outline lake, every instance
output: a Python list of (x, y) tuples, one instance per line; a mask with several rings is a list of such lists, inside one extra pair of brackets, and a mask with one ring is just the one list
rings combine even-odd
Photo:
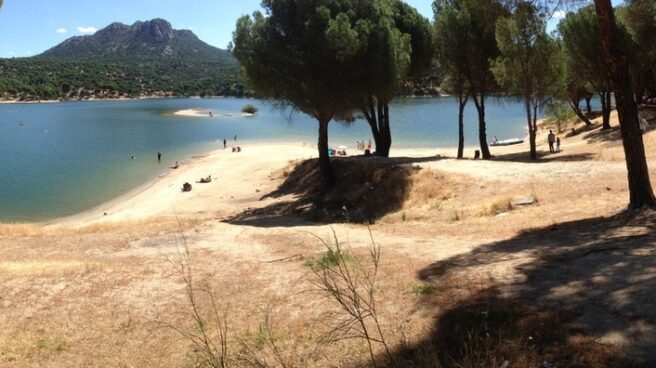
[[(268, 102), (252, 99), (221, 98), (215, 99), (190, 99), (67, 102), (48, 104), (0, 104), (0, 222), (42, 221), (75, 214), (94, 207), (136, 188), (164, 171), (173, 163), (221, 147), (224, 137), (230, 141), (235, 134), (243, 144), (258, 142), (316, 142), (318, 125), (304, 114), (277, 110)], [(457, 104), (453, 98), (401, 98), (394, 100), (390, 107), (393, 144), (392, 148), (452, 147), (457, 145)], [(487, 101), (488, 139), (496, 135), (500, 138), (523, 137), (526, 131), (523, 105), (509, 99)], [(355, 140), (371, 140), (371, 132), (365, 121), (359, 120), (352, 124), (331, 122), (329, 133), (331, 146), (346, 145), (354, 148)], [(466, 112), (466, 145), (477, 145), (477, 117), (475, 107), (470, 103)], [(214, 118), (183, 117), (171, 115), (175, 111), (190, 108), (206, 108), (213, 112)], [(260, 111), (253, 117), (238, 116), (244, 104), (254, 104)], [(156, 156), (158, 151), (163, 153), (162, 163), (158, 163)]]

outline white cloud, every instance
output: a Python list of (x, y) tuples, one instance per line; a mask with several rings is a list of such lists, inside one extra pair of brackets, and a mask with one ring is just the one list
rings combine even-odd
[(92, 34), (96, 32), (97, 30), (95, 27), (89, 26), (88, 27), (78, 26), (77, 29), (80, 33), (87, 34)]
[(67, 33), (67, 29), (62, 27), (63, 28), (59, 28), (55, 31), (60, 34)]
[(556, 19), (561, 19), (565, 17), (566, 16), (566, 12), (562, 10), (558, 10), (553, 13), (553, 18)]

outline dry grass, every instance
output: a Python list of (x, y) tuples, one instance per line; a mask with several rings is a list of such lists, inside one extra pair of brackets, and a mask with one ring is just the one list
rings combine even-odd
[(501, 213), (509, 212), (513, 209), (512, 200), (513, 202), (513, 197), (509, 195), (503, 196), (497, 196), (489, 202), (485, 204), (480, 206), (474, 213), (475, 216), (495, 216)]
[(175, 225), (178, 220), (188, 227), (199, 225), (203, 221), (198, 218), (183, 218), (176, 220), (176, 218), (160, 216), (137, 220), (109, 221), (102, 221), (93, 223), (79, 227), (73, 227), (65, 225), (46, 225), (35, 223), (0, 223), (0, 236), (15, 237), (54, 236), (66, 236), (76, 234), (78, 235), (103, 233), (129, 229), (137, 229), (154, 225), (165, 225), (171, 228)]
[(53, 260), (34, 260), (32, 261), (17, 262), (15, 261), (6, 261), (0, 262), (0, 272), (4, 272), (16, 275), (29, 276), (40, 276), (47, 275), (86, 274), (95, 271), (100, 267), (100, 263), (96, 262), (86, 262), (78, 260), (61, 260), (57, 261)]
[(0, 236), (35, 236), (44, 234), (45, 231), (42, 225), (27, 223), (0, 223)]

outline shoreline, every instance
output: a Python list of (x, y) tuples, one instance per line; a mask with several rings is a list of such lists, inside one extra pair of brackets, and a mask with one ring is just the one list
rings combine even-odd
[[(176, 211), (170, 212), (180, 202), (196, 196), (212, 185), (199, 185), (195, 182), (211, 173), (213, 178), (221, 180), (221, 172), (230, 170), (236, 160), (244, 161), (254, 170), (274, 171), (282, 169), (292, 161), (318, 157), (314, 142), (300, 141), (277, 142), (257, 141), (246, 141), (236, 144), (230, 141), (226, 149), (220, 148), (200, 153), (181, 161), (178, 169), (166, 168), (159, 174), (140, 185), (119, 196), (112, 198), (101, 204), (75, 214), (41, 221), (6, 222), (1, 224), (31, 224), (54, 228), (63, 227), (77, 228), (100, 223), (118, 223), (128, 221), (139, 221), (160, 216), (175, 215)], [(391, 157), (439, 157), (456, 160), (457, 146), (449, 147), (402, 147), (393, 149)], [(525, 142), (514, 146), (490, 147), (495, 155), (526, 151), (528, 144)], [(466, 160), (474, 157), (474, 151), (481, 148), (473, 145), (464, 147)], [(194, 188), (191, 193), (180, 192), (183, 182), (190, 182)], [(348, 157), (362, 156), (363, 152), (350, 148)], [(243, 153), (233, 153), (230, 148), (237, 145), (243, 148)], [(254, 185), (258, 184), (256, 180), (247, 179), (243, 184)], [(249, 177), (246, 171), (236, 176)], [(251, 156), (242, 160), (241, 156)], [(279, 154), (269, 154), (276, 151)]]
[[(74, 214), (45, 220), (16, 222), (26, 224), (35, 224), (50, 227), (81, 227), (95, 223), (116, 222), (147, 219), (163, 214), (179, 200), (180, 188), (185, 181), (193, 182), (208, 175), (205, 171), (219, 171), (231, 169), (223, 164), (216, 162), (232, 151), (229, 149), (236, 144), (229, 141), (227, 149), (218, 148), (186, 158), (182, 161), (179, 169), (165, 169), (154, 177), (121, 195), (109, 199), (101, 204)], [(238, 144), (247, 150), (284, 152), (278, 155), (279, 161), (271, 167), (256, 157), (251, 159), (257, 168), (276, 170), (281, 168), (288, 162), (300, 158), (294, 155), (285, 155), (284, 151), (293, 147), (301, 147), (309, 153), (302, 158), (311, 158), (317, 156), (315, 141), (275, 141), (256, 140), (252, 141), (240, 141)], [(418, 157), (439, 156), (445, 158), (456, 158), (457, 146), (413, 147), (393, 147), (392, 156), (411, 156)], [(510, 146), (490, 146), (493, 156), (511, 153), (528, 152), (528, 139), (524, 136), (524, 143)], [(207, 117), (205, 113), (209, 109), (199, 108), (175, 111), (175, 115)], [(474, 151), (481, 148), (477, 145), (465, 145), (464, 150), (466, 159), (474, 157)], [(363, 151), (356, 150), (354, 146), (348, 146), (348, 156), (363, 156)], [(541, 129), (538, 133), (538, 142), (541, 142), (540, 137), (544, 133)], [(194, 184), (194, 193), (198, 192)], [(14, 223), (9, 221), (3, 224)]]
[[(170, 216), (185, 215), (186, 210), (179, 209), (187, 206), (192, 199), (202, 197), (204, 192), (218, 183), (240, 181), (240, 186), (258, 186), (267, 179), (251, 176), (255, 172), (264, 172), (268, 174), (283, 169), (293, 161), (316, 158), (318, 153), (314, 144), (300, 141), (286, 142), (231, 142), (226, 149), (221, 148), (198, 154), (182, 161), (178, 170), (170, 168), (139, 186), (102, 204), (76, 214), (44, 221), (25, 222), (29, 224), (41, 224), (47, 227), (68, 227), (77, 228), (100, 223), (118, 223), (128, 221), (139, 221), (162, 216)], [(437, 157), (456, 160), (457, 147), (433, 147), (431, 148), (398, 148), (392, 151), (391, 157)], [(524, 151), (527, 144), (523, 143), (515, 146), (491, 147), (496, 155)], [(479, 146), (465, 146), (465, 158), (472, 158)], [(206, 185), (197, 182), (201, 177), (212, 175), (214, 182)], [(182, 184), (186, 182), (192, 183), (192, 191), (187, 193), (181, 191)], [(201, 212), (206, 212), (208, 205), (201, 203), (191, 207)], [(242, 153), (232, 153), (231, 146), (242, 146)], [(363, 152), (351, 150), (348, 157), (362, 156)], [(266, 192), (253, 189), (249, 194)], [(226, 194), (222, 199), (237, 197)], [(231, 171), (231, 175), (222, 174)], [(339, 159), (338, 155), (331, 160)], [(221, 203), (215, 203), (219, 208)]]
[[(251, 96), (233, 96), (229, 95), (209, 96), (203, 97), (199, 95), (189, 96), (174, 96), (148, 95), (147, 96), (133, 97), (125, 97), (109, 98), (95, 97), (80, 99), (65, 99), (43, 100), (32, 100), (24, 101), (13, 99), (0, 99), (0, 105), (7, 104), (45, 104), (71, 102), (87, 102), (110, 101), (128, 101), (170, 99), (196, 99), (201, 100), (224, 99), (236, 98), (251, 99), (255, 98)], [(442, 94), (438, 95), (398, 95), (393, 98), (401, 99), (431, 99), (448, 98), (453, 96), (447, 94)]]
[[(231, 149), (235, 142), (228, 142), (228, 146), (225, 150), (221, 148), (199, 153), (180, 161), (180, 168), (174, 169), (168, 167), (154, 177), (122, 194), (108, 200), (98, 205), (74, 214), (42, 220), (10, 221), (0, 222), (0, 226), (10, 224), (24, 224), (41, 225), (47, 227), (82, 227), (96, 223), (141, 220), (151, 217), (155, 217), (165, 211), (167, 206), (171, 205), (176, 199), (167, 197), (167, 201), (160, 203), (154, 203), (151, 199), (160, 197), (162, 193), (170, 193), (172, 187), (174, 193), (179, 193), (181, 185), (185, 181), (197, 180), (203, 176), (202, 171), (211, 169), (216, 160), (223, 157), (227, 154), (232, 154)], [(300, 141), (273, 142), (269, 141), (254, 140), (239, 142), (239, 146), (248, 151), (252, 150), (263, 151), (261, 150), (284, 151), (289, 148), (300, 148), (306, 150), (308, 154), (303, 157), (291, 158), (283, 155), (279, 160), (281, 165), (291, 160), (315, 158), (318, 156), (314, 142)], [(408, 155), (415, 156), (438, 156), (446, 158), (455, 158), (456, 146), (449, 147), (401, 147), (392, 150), (392, 157)], [(362, 156), (363, 152), (349, 146), (348, 157)], [(480, 148), (476, 146), (465, 146), (465, 152), (473, 158), (473, 152)], [(266, 169), (276, 170), (282, 167), (269, 167), (264, 163), (255, 161), (258, 167)], [(148, 200), (148, 205), (139, 205), (143, 200)], [(133, 211), (136, 207), (140, 207), (138, 211)], [(190, 176), (197, 173), (198, 177)], [(338, 155), (332, 159), (339, 159)]]
[(69, 99), (43, 100), (32, 100), (28, 101), (14, 100), (6, 100), (0, 99), (0, 105), (7, 104), (7, 105), (18, 104), (50, 104), (55, 103), (78, 102), (120, 101), (137, 101), (142, 100), (183, 99), (214, 99), (237, 98), (242, 98), (244, 97), (232, 96), (212, 96), (208, 97), (194, 96), (168, 96), (148, 95), (150, 96), (132, 97), (104, 98)]
[[(275, 143), (246, 143), (239, 142), (238, 146), (243, 147), (243, 151), (239, 153), (233, 153), (230, 145), (225, 149), (220, 148), (193, 156), (180, 162), (180, 167), (176, 169), (169, 168), (160, 174), (126, 193), (111, 199), (97, 206), (73, 215), (56, 218), (44, 221), (23, 222), (29, 224), (40, 224), (47, 227), (65, 227), (78, 228), (99, 223), (112, 223), (128, 221), (139, 221), (160, 216), (177, 215), (176, 203), (198, 196), (213, 185), (199, 185), (198, 180), (211, 174), (216, 183), (222, 181), (221, 171), (229, 170), (230, 164), (244, 156), (243, 152), (250, 157), (254, 151), (256, 158), (262, 151), (274, 151), (285, 152), (294, 148), (308, 151), (303, 156), (313, 153), (316, 149), (310, 150), (311, 146), (301, 142)], [(267, 165), (256, 160), (246, 160), (250, 164), (263, 169), (270, 169)], [(191, 192), (187, 193), (181, 191), (182, 184), (186, 182), (191, 183), (193, 188)], [(278, 156), (285, 163), (289, 159), (288, 155)]]

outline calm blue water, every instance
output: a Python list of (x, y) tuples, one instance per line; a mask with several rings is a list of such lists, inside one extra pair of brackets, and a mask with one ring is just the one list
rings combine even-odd
[[(222, 138), (230, 140), (236, 133), (242, 142), (268, 141), (295, 141), (316, 142), (318, 124), (301, 113), (292, 114), (273, 109), (267, 102), (249, 99), (174, 99), (162, 100), (76, 102), (49, 104), (20, 104), (0, 105), (0, 221), (40, 221), (74, 214), (91, 208), (127, 192), (160, 174), (172, 163), (222, 146)], [(391, 107), (393, 147), (451, 147), (457, 145), (457, 104), (452, 98), (411, 99), (396, 99)], [(489, 138), (523, 137), (525, 130), (525, 119), (521, 105), (511, 100), (496, 101), (489, 100), (487, 109)], [(347, 145), (353, 148), (355, 140), (368, 140), (372, 136), (366, 122), (360, 120), (353, 124), (330, 123), (330, 145)], [(477, 141), (477, 114), (471, 103), (466, 113), (466, 144), (475, 145)], [(188, 108), (209, 108), (215, 115), (215, 119), (172, 116), (171, 112)], [(223, 114), (238, 113), (247, 102), (260, 109), (255, 117), (228, 117)], [(162, 163), (158, 163), (155, 156), (158, 151), (163, 153)]]

